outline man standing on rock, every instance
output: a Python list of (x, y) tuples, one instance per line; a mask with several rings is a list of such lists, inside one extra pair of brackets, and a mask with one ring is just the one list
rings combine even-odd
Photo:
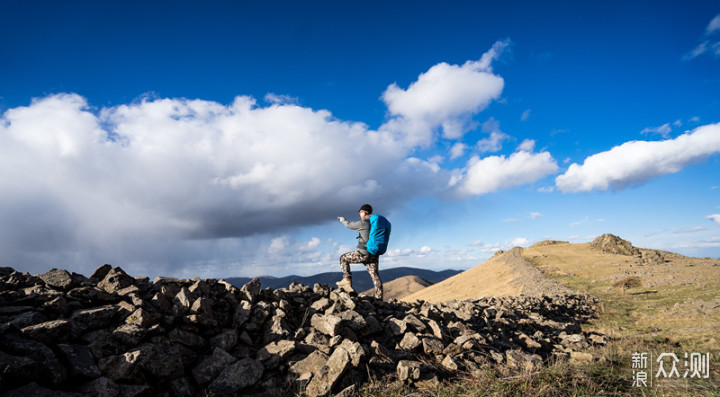
[(379, 275), (379, 256), (370, 254), (367, 250), (366, 244), (368, 243), (370, 228), (370, 217), (373, 211), (372, 207), (368, 204), (363, 204), (359, 211), (361, 221), (351, 222), (347, 221), (344, 217), (338, 217), (339, 221), (347, 228), (358, 231), (358, 243), (357, 250), (343, 254), (340, 258), (341, 267), (343, 274), (343, 279), (336, 284), (341, 288), (347, 291), (354, 291), (352, 284), (352, 278), (350, 266), (351, 263), (361, 263), (365, 265), (373, 281), (375, 289), (375, 297), (381, 301), (383, 298), (383, 285)]

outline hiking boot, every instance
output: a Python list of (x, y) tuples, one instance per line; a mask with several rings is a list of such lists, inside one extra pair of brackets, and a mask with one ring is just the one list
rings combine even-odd
[(352, 280), (347, 278), (343, 278), (342, 280), (336, 283), (340, 289), (341, 289), (347, 292), (355, 292), (355, 291), (352, 286)]

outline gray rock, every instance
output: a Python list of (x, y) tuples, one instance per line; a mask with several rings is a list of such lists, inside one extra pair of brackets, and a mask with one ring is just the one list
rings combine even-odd
[(190, 309), (190, 313), (211, 318), (213, 317), (212, 307), (210, 299), (203, 297), (198, 297), (193, 303)]
[(135, 284), (135, 279), (126, 274), (120, 267), (115, 267), (109, 271), (103, 279), (98, 285), (98, 287), (108, 292), (112, 293)]
[(17, 356), (11, 355), (0, 351), (0, 390), (8, 390), (31, 380), (38, 378), (38, 367), (39, 367), (35, 361), (27, 357)]
[(408, 332), (404, 334), (404, 335), (402, 340), (398, 343), (398, 348), (408, 351), (413, 351), (422, 344), (421, 340), (412, 332)]
[(46, 317), (39, 313), (34, 311), (29, 311), (10, 317), (6, 324), (15, 328), (20, 329), (48, 321)]
[(59, 344), (58, 347), (65, 357), (66, 361), (69, 363), (70, 375), (93, 379), (101, 376), (100, 370), (97, 366), (91, 351), (87, 346), (75, 345)]
[(148, 396), (152, 395), (152, 389), (150, 386), (146, 385), (122, 384), (119, 384), (120, 390), (120, 395), (124, 397), (141, 397)]
[(207, 343), (205, 339), (200, 336), (196, 334), (179, 328), (176, 328), (168, 333), (168, 339), (173, 342), (179, 343), (185, 346), (195, 349), (200, 349), (204, 347)]
[(50, 389), (42, 386), (35, 382), (27, 384), (3, 394), (3, 397), (25, 397), (29, 396), (36, 397), (83, 397), (84, 395), (79, 393), (59, 391)]
[(83, 385), (81, 389), (82, 392), (87, 393), (92, 396), (103, 397), (116, 397), (120, 396), (120, 387), (114, 382), (110, 379), (106, 377), (100, 377)]
[(443, 343), (440, 339), (433, 337), (426, 336), (422, 338), (422, 348), (424, 353), (429, 356), (436, 356), (444, 353), (445, 347)]
[(323, 312), (331, 306), (331, 301), (327, 298), (321, 298), (314, 302), (309, 307), (317, 312)]
[(134, 324), (146, 328), (156, 324), (163, 318), (159, 313), (148, 310), (141, 307), (137, 309), (125, 319), (125, 324)]
[(162, 381), (181, 377), (184, 372), (184, 363), (179, 345), (165, 341), (155, 344), (146, 344), (139, 346), (144, 357), (140, 364), (143, 370), (154, 378)]
[(411, 326), (418, 332), (423, 333), (427, 330), (427, 326), (418, 318), (414, 315), (413, 314), (409, 314), (403, 318), (403, 321), (407, 324)]
[(312, 378), (305, 391), (307, 396), (323, 396), (331, 392), (333, 388), (337, 385), (341, 377), (347, 370), (350, 366), (351, 359), (347, 351), (341, 347), (337, 347), (324, 366)]
[(386, 330), (392, 334), (397, 336), (402, 335), (407, 331), (407, 324), (405, 321), (395, 318), (391, 318), (386, 324)]
[(173, 315), (177, 316), (179, 315), (183, 315), (189, 311), (191, 306), (191, 296), (189, 291), (183, 286), (178, 293), (174, 297), (172, 301), (173, 306), (172, 311)]
[(321, 368), (327, 361), (329, 357), (328, 355), (318, 350), (316, 350), (308, 355), (303, 359), (296, 362), (289, 368), (289, 372), (290, 372), (298, 376), (298, 377), (304, 374), (311, 374), (318, 373)]
[(420, 379), (421, 375), (421, 363), (416, 361), (405, 360), (401, 360), (398, 364), (396, 368), (396, 373), (398, 380), (406, 382), (411, 382)]
[(113, 305), (105, 305), (97, 308), (77, 310), (71, 315), (71, 320), (86, 326), (91, 330), (94, 330), (107, 327), (113, 324), (115, 318), (118, 312), (117, 308)]
[(356, 342), (346, 339), (345, 338), (339, 346), (339, 347), (345, 349), (349, 355), (351, 363), (353, 367), (359, 367), (364, 360), (366, 356), (366, 352), (360, 343)]
[(446, 355), (444, 359), (442, 360), (441, 365), (446, 369), (452, 371), (456, 371), (459, 369), (459, 365), (457, 361), (450, 355)]
[(75, 288), (67, 292), (68, 297), (84, 301), (97, 302), (115, 302), (120, 298), (108, 292), (92, 286), (85, 286), (81, 287)]
[(261, 379), (263, 372), (263, 365), (258, 361), (248, 358), (244, 358), (226, 368), (207, 388), (208, 392), (219, 395), (229, 395), (240, 392), (246, 388), (254, 385)]
[(234, 313), (233, 320), (233, 324), (235, 328), (239, 328), (247, 322), (251, 315), (253, 307), (251, 303), (243, 299), (237, 306)]
[(56, 343), (60, 341), (64, 341), (69, 335), (71, 330), (71, 323), (66, 320), (53, 320), (34, 325), (28, 326), (21, 329), (22, 334), (34, 340), (46, 343)]
[(89, 277), (92, 279), (99, 281), (103, 280), (110, 271), (112, 270), (112, 266), (108, 264), (104, 264), (96, 269), (92, 275)]
[(257, 359), (263, 362), (265, 368), (270, 369), (277, 367), (278, 365), (295, 351), (297, 342), (289, 340), (282, 340), (280, 341), (270, 343), (262, 348), (257, 353)]
[(335, 336), (340, 333), (342, 320), (340, 317), (333, 315), (328, 315), (314, 314), (311, 318), (311, 326), (320, 332), (326, 335), (331, 336)]
[(170, 382), (170, 390), (174, 397), (190, 397), (194, 396), (198, 394), (190, 379), (186, 377), (182, 377), (184, 378), (176, 379)]
[(129, 352), (104, 358), (99, 360), (98, 366), (102, 373), (104, 375), (115, 382), (135, 382), (144, 381), (141, 372), (141, 364), (145, 357), (141, 349), (137, 349)]
[(228, 351), (232, 350), (237, 344), (239, 339), (239, 335), (237, 329), (229, 329), (223, 331), (219, 334), (211, 338), (209, 342), (211, 348), (219, 348), (223, 350)]
[(196, 366), (192, 370), (192, 376), (199, 385), (204, 386), (208, 384), (218, 376), (220, 375), (225, 368), (237, 361), (237, 359), (223, 350), (218, 348), (216, 348), (211, 356), (209, 356), (204, 359)]
[(115, 329), (112, 333), (112, 337), (119, 342), (128, 347), (133, 347), (139, 345), (147, 333), (146, 329), (136, 324), (123, 324)]
[(258, 278), (254, 278), (249, 282), (242, 286), (240, 290), (250, 302), (256, 302), (258, 297), (261, 290), (261, 284)]
[(45, 283), (48, 287), (59, 290), (67, 291), (74, 288), (79, 284), (77, 282), (66, 270), (53, 269), (39, 276)]

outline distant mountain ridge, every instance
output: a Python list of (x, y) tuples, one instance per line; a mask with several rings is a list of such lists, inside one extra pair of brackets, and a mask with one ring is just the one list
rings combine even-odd
[[(260, 281), (263, 288), (286, 288), (293, 282), (295, 282), (312, 287), (315, 283), (326, 284), (334, 286), (336, 282), (342, 280), (342, 272), (327, 272), (309, 276), (302, 276), (294, 275), (283, 277), (263, 276), (257, 277)], [(456, 270), (450, 269), (439, 271), (418, 268), (406, 267), (396, 267), (398, 268), (380, 269), (380, 276), (384, 283), (386, 283), (401, 277), (410, 276), (416, 276), (433, 283), (437, 283), (462, 272), (462, 270)], [(367, 271), (363, 268), (359, 267), (353, 270), (353, 288), (358, 291), (363, 291), (374, 287), (371, 279)], [(239, 288), (253, 279), (253, 277), (231, 277), (224, 280)]]

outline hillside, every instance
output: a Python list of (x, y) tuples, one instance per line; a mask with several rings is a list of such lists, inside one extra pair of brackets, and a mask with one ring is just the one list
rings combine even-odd
[[(611, 235), (603, 235), (591, 243), (577, 244), (562, 243), (554, 244), (539, 243), (521, 251), (523, 256), (551, 278), (573, 289), (590, 293), (603, 299), (608, 310), (622, 310), (625, 315), (612, 320), (623, 322), (618, 327), (625, 327), (638, 337), (665, 337), (675, 341), (691, 341), (707, 347), (718, 346), (717, 333), (720, 327), (720, 260), (709, 258), (693, 258), (666, 251), (634, 247), (627, 242)], [(629, 289), (624, 296), (620, 287), (612, 286), (629, 278), (637, 278), (641, 286)], [(600, 328), (611, 329), (615, 325), (605, 324)], [(615, 243), (606, 240), (616, 238)]]
[[(294, 275), (283, 277), (273, 277), (263, 276), (258, 278), (264, 287), (276, 289), (289, 287), (292, 282), (305, 285), (312, 286), (316, 283), (334, 286), (336, 282), (342, 279), (342, 272), (327, 272), (309, 276), (302, 276)], [(390, 282), (398, 278), (408, 276), (416, 276), (433, 283), (439, 282), (462, 272), (461, 270), (450, 270), (436, 271), (418, 268), (404, 267), (399, 267), (383, 269), (381, 261), (380, 277), (385, 284)], [(353, 287), (358, 291), (364, 291), (373, 287), (372, 280), (363, 265), (352, 265), (353, 281)], [(252, 280), (252, 278), (244, 277), (232, 277), (224, 279), (238, 288)]]
[[(517, 248), (497, 255), (483, 264), (403, 298), (408, 301), (421, 299), (435, 302), (495, 295), (515, 296), (553, 290), (555, 285), (599, 298), (601, 314), (584, 328), (606, 335), (609, 341), (608, 345), (587, 349), (593, 358), (580, 365), (551, 365), (531, 375), (515, 378), (505, 373), (489, 374), (445, 387), (433, 393), (452, 395), (508, 395), (497, 390), (513, 390), (522, 395), (577, 395), (580, 389), (587, 395), (689, 395), (716, 396), (720, 391), (720, 344), (718, 334), (720, 327), (720, 259), (687, 257), (676, 253), (633, 246), (630, 242), (610, 234), (605, 234), (588, 243), (573, 244), (562, 241), (543, 241), (526, 248)], [(634, 385), (637, 370), (632, 356), (637, 353), (647, 354), (657, 372), (657, 360), (661, 354), (675, 354), (680, 360), (677, 364), (680, 376), (664, 378), (647, 370), (647, 387)], [(710, 358), (701, 377), (681, 376), (690, 368), (688, 358), (693, 352)]]
[[(396, 299), (400, 299), (423, 289), (433, 284), (430, 282), (417, 276), (406, 276), (398, 278), (389, 282), (383, 283), (384, 295), (384, 300)], [(371, 288), (364, 291), (359, 295), (363, 296), (374, 296), (374, 288)]]
[(500, 253), (486, 262), (454, 276), (402, 298), (405, 301), (422, 300), (432, 302), (440, 302), (454, 299), (458, 300), (471, 299), (486, 296), (517, 296), (522, 294), (533, 296), (554, 295), (571, 292), (566, 288), (556, 282), (550, 280), (522, 256), (522, 249), (515, 248), (509, 251)]

